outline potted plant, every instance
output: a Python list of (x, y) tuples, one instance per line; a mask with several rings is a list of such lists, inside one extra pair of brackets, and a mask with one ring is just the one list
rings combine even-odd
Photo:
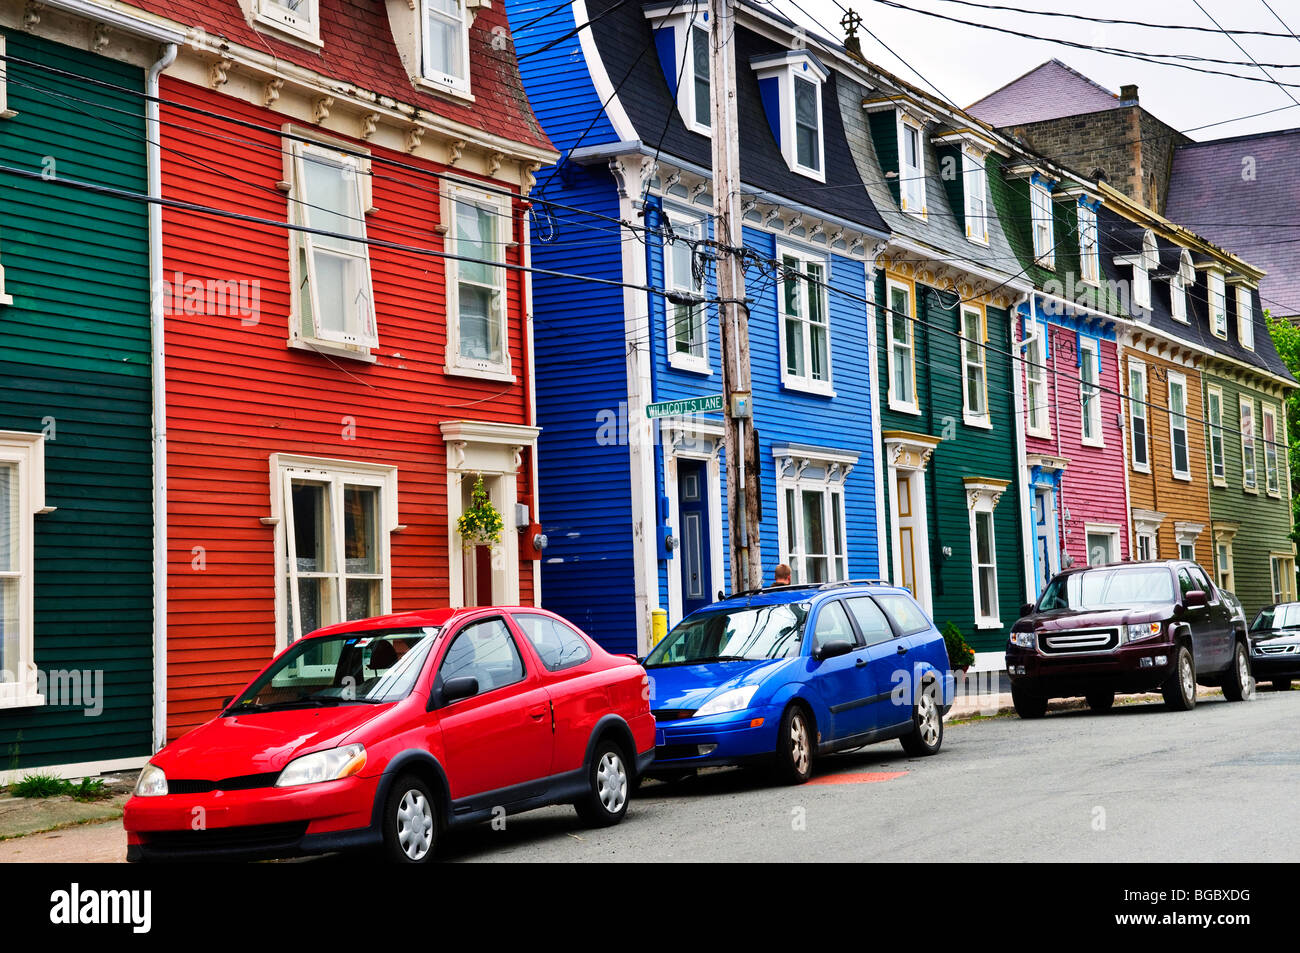
[(946, 645), (950, 668), (954, 672), (959, 672), (965, 673), (974, 660), (974, 652), (964, 638), (960, 630), (953, 622), (949, 621), (943, 626), (942, 633)]
[(503, 518), (492, 502), (483, 481), (481, 474), (476, 474), (471, 493), (471, 506), (457, 519), (457, 526), (465, 549), (471, 549), (479, 545), (494, 546), (500, 542), (503, 528)]

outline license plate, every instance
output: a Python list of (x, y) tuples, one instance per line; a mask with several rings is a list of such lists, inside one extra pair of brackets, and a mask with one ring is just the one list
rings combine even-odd
[(656, 729), (655, 743), (657, 748), (665, 745), (665, 736), (662, 729)]

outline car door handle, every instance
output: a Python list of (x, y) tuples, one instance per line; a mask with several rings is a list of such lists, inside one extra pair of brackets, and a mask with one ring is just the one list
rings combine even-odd
[(546, 706), (541, 706), (536, 708), (532, 709), (527, 712), (528, 716), (534, 720), (541, 721), (546, 715), (548, 710)]
[(900, 644), (897, 648), (895, 652), (899, 655), (903, 655), (907, 653), (908, 649), (905, 645)]
[(857, 667), (862, 667), (867, 665), (868, 661), (866, 658), (861, 657), (857, 659), (855, 663)]

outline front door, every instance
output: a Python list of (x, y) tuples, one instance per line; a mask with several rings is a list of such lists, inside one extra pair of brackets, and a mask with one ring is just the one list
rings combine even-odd
[(710, 603), (712, 598), (710, 518), (708, 502), (706, 462), (679, 458), (677, 462), (678, 470), (678, 499), (680, 519), (682, 612), (686, 615)]
[(1055, 559), (1055, 510), (1052, 489), (1044, 487), (1036, 487), (1034, 491), (1033, 504), (1033, 520), (1035, 540), (1037, 593), (1041, 594), (1043, 588), (1056, 572)]
[(893, 535), (896, 557), (896, 582), (908, 590), (916, 600), (924, 606), (929, 605), (929, 543), (924, 514), (924, 473), (916, 470), (896, 472), (892, 513), (894, 529)]

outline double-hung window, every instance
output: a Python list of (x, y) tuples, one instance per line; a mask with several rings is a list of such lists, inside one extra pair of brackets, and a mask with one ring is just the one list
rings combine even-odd
[(1171, 298), (1171, 314), (1174, 319), (1184, 323), (1189, 323), (1188, 298), (1188, 291), (1195, 283), (1195, 272), (1189, 253), (1184, 248), (1180, 255), (1179, 269), (1170, 278)]
[(980, 309), (963, 307), (961, 311), (962, 317), (962, 336), (963, 410), (964, 422), (970, 425), (989, 426), (986, 340), (984, 316)]
[(1183, 375), (1171, 371), (1168, 376), (1168, 407), (1171, 436), (1171, 469), (1176, 479), (1191, 480), (1187, 420), (1187, 398), (1186, 381)]
[(925, 189), (924, 154), (921, 128), (906, 119), (900, 119), (900, 197), (902, 210), (923, 217), (927, 214)]
[(447, 89), (463, 93), (470, 92), (468, 27), (464, 0), (420, 0), (423, 37), (422, 50), (422, 75), (425, 80)]
[(347, 462), (277, 456), (275, 463), (277, 485), (272, 488), (281, 528), (281, 545), (277, 560), (284, 585), (279, 628), (285, 645), (322, 626), (379, 615), (391, 610), (391, 571), (388, 535), (396, 522), (397, 468)]
[(795, 75), (793, 79), (793, 88), (796, 167), (820, 175), (822, 171), (822, 137), (820, 124), (821, 110), (820, 106), (821, 86)]
[(1142, 249), (1140, 253), (1133, 261), (1132, 302), (1135, 306), (1147, 310), (1152, 309), (1151, 274), (1159, 268), (1158, 250), (1156, 240), (1152, 232), (1148, 231), (1143, 236)]
[(827, 268), (825, 258), (785, 250), (781, 253), (782, 278), (779, 290), (783, 330), (782, 335), (783, 385), (829, 394), (832, 381), (830, 329), (826, 293)]
[(1046, 325), (1040, 325), (1025, 348), (1025, 360), (1027, 388), (1027, 426), (1031, 436), (1050, 438), (1052, 433), (1048, 405), (1048, 394), (1047, 371), (1045, 357), (1048, 332)]
[(1207, 282), (1207, 297), (1211, 330), (1214, 335), (1222, 339), (1227, 340), (1227, 323), (1225, 281), (1223, 273), (1216, 270), (1208, 270), (1206, 274)]
[(1130, 360), (1128, 388), (1132, 466), (1136, 471), (1150, 472), (1150, 457), (1147, 394), (1147, 373), (1146, 366)]
[[(669, 361), (675, 368), (708, 373), (707, 336), (708, 313), (705, 304), (686, 301), (667, 301), (666, 306), (668, 319)], [(674, 222), (664, 247), (666, 288), (691, 298), (701, 295), (703, 285), (702, 276), (695, 266), (694, 255), (694, 241), (701, 237), (701, 222)]]
[(1279, 496), (1281, 483), (1279, 465), (1277, 416), (1276, 408), (1264, 403), (1261, 408), (1263, 451), (1265, 463), (1266, 492), (1272, 496)]
[(446, 245), (450, 257), (446, 259), (448, 330), (446, 368), (449, 373), (512, 380), (506, 322), (506, 288), (505, 249), (512, 235), (509, 206), (506, 200), (452, 185), (447, 190), (446, 213), (449, 218)]
[(1206, 393), (1207, 413), (1208, 420), (1212, 481), (1217, 485), (1226, 485), (1226, 470), (1224, 446), (1222, 405), (1223, 398), (1221, 388), (1209, 386)]
[(994, 509), (1001, 494), (1008, 485), (1005, 481), (987, 481), (977, 478), (965, 478), (969, 516), (972, 576), (974, 592), (975, 624), (977, 628), (999, 628), (998, 572)]
[(38, 693), (34, 654), (34, 589), (35, 579), (34, 536), (35, 514), (47, 512), (44, 503), (44, 437), (39, 433), (0, 431), (0, 708), (45, 704), (45, 698)]
[(1100, 276), (1100, 259), (1097, 217), (1095, 210), (1085, 205), (1079, 205), (1077, 209), (1081, 279), (1086, 282), (1096, 283)]
[(964, 210), (966, 238), (982, 244), (988, 244), (987, 178), (983, 159), (968, 149), (963, 149), (962, 154), (964, 189)]
[(364, 352), (378, 344), (365, 219), (369, 203), (368, 172), (365, 159), (310, 142), (291, 142), (292, 176), (290, 196), (291, 220), (302, 228), (292, 233), (296, 316), (293, 339), (324, 344), (340, 349)]
[(1051, 194), (1047, 187), (1036, 182), (1031, 182), (1030, 187), (1032, 239), (1034, 257), (1037, 263), (1048, 268), (1054, 267), (1054, 239), (1053, 209)]
[(1252, 292), (1250, 288), (1240, 285), (1236, 289), (1236, 303), (1239, 341), (1242, 346), (1250, 350), (1254, 350), (1254, 324)]
[(1270, 561), (1273, 599), (1273, 603), (1284, 603), (1294, 601), (1296, 597), (1296, 574), (1294, 557), (1280, 554), (1271, 554)]
[(847, 539), (845, 529), (844, 495), (842, 484), (801, 477), (797, 480), (782, 480), (781, 485), (783, 516), (780, 545), (783, 561), (791, 566), (793, 581), (799, 583), (816, 583), (847, 579)]
[(1243, 470), (1243, 488), (1251, 492), (1257, 492), (1257, 462), (1253, 400), (1243, 397), (1239, 402), (1241, 446)]
[(1099, 383), (1100, 352), (1097, 340), (1082, 337), (1079, 343), (1081, 422), (1081, 438), (1084, 445), (1101, 446), (1105, 444), (1102, 429), (1101, 398)]
[(689, 27), (690, 44), (691, 48), (689, 52), (691, 67), (690, 102), (691, 114), (688, 122), (698, 130), (707, 134), (711, 128), (711, 111), (712, 107), (711, 86), (711, 62), (710, 37), (708, 28), (696, 22)]
[(916, 388), (915, 349), (915, 326), (912, 310), (912, 294), (908, 286), (890, 281), (886, 289), (887, 308), (886, 319), (888, 354), (888, 399), (890, 408), (912, 413), (919, 413)]

